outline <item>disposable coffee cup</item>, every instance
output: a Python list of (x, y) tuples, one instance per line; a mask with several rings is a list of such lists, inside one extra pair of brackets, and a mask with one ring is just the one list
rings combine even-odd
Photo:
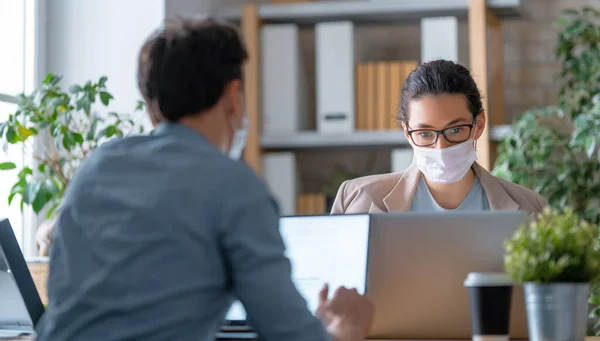
[(463, 284), (468, 288), (471, 318), (472, 336), (472, 341), (508, 341), (509, 337), (511, 302), (514, 282), (504, 273), (470, 273)]

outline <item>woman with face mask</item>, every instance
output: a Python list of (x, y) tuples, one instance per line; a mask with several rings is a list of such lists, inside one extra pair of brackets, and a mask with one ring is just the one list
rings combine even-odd
[(424, 212), (455, 210), (459, 211), (522, 210), (531, 213), (540, 212), (548, 204), (543, 197), (524, 187), (496, 178), (477, 163), (476, 145), (486, 126), (486, 114), (483, 109), (481, 94), (467, 68), (450, 61), (438, 60), (421, 65), (408, 76), (402, 90), (398, 119), (414, 152), (413, 164), (403, 173), (394, 173), (368, 176), (343, 182), (338, 191), (331, 214), (365, 213), (409, 211)]

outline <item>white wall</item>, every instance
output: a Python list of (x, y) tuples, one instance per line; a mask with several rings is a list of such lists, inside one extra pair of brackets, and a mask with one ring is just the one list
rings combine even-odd
[[(136, 81), (137, 58), (139, 50), (147, 37), (164, 22), (166, 9), (165, 0), (52, 0), (47, 2), (47, 21), (46, 72), (63, 75), (62, 85), (67, 87), (75, 83), (81, 84), (88, 80), (97, 80), (104, 75), (108, 77), (107, 88), (115, 98), (110, 107), (111, 111), (130, 113), (135, 107), (137, 100), (141, 98)], [(149, 127), (149, 120), (143, 115), (138, 121)]]

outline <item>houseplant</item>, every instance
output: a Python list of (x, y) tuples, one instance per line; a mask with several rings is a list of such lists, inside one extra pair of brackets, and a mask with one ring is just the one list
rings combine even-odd
[(554, 340), (559, 341), (584, 341), (588, 317), (588, 300), (590, 285), (600, 279), (600, 251), (597, 246), (599, 236), (597, 227), (580, 218), (571, 208), (552, 210), (548, 208), (529, 224), (522, 225), (505, 245), (505, 271), (518, 283), (524, 285), (530, 341)]
[[(8, 197), (9, 204), (19, 197), (21, 208), (28, 204), (36, 214), (44, 213), (51, 222), (61, 204), (64, 193), (76, 169), (92, 150), (111, 138), (123, 136), (134, 128), (135, 124), (130, 115), (107, 111), (107, 107), (114, 98), (106, 88), (107, 77), (102, 77), (96, 82), (89, 81), (82, 85), (73, 85), (66, 91), (60, 87), (61, 77), (49, 74), (31, 95), (18, 95), (18, 106), (16, 112), (8, 117), (7, 121), (0, 123), (0, 139), (4, 141), (4, 145), (13, 144), (24, 149), (25, 155), (32, 156), (31, 163), (18, 168), (18, 178)], [(18, 166), (12, 162), (5, 162), (0, 165), (0, 170), (14, 170)], [(139, 102), (136, 110), (143, 110), (143, 103)], [(100, 112), (95, 110), (97, 104), (101, 104)]]
[[(497, 176), (525, 186), (539, 193), (547, 199), (551, 207), (556, 209), (570, 207), (581, 217), (593, 225), (600, 224), (600, 62), (600, 10), (590, 7), (584, 7), (579, 10), (566, 10), (557, 22), (559, 29), (555, 53), (562, 66), (556, 80), (561, 85), (559, 105), (532, 109), (522, 115), (514, 122), (512, 132), (500, 145), (495, 168), (492, 172)], [(590, 299), (592, 317), (596, 320), (600, 320), (600, 289), (593, 285)], [(593, 327), (589, 334), (600, 334), (600, 323)]]

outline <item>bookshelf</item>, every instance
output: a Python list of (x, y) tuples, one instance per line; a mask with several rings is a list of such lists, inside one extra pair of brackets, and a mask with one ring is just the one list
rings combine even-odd
[[(243, 159), (261, 176), (266, 176), (263, 166), (263, 158), (275, 152), (298, 153), (335, 149), (342, 152), (358, 149), (367, 153), (376, 152), (378, 147), (400, 151), (409, 149), (409, 145), (402, 131), (387, 126), (361, 128), (358, 121), (354, 132), (328, 133), (301, 130), (291, 133), (263, 132), (263, 105), (261, 51), (261, 31), (265, 24), (292, 24), (304, 27), (325, 22), (348, 21), (358, 25), (371, 25), (380, 23), (391, 25), (413, 24), (424, 18), (450, 16), (468, 24), (469, 67), (483, 95), (484, 108), (488, 115), (487, 128), (478, 143), (479, 163), (488, 170), (493, 166), (495, 145), (511, 131), (504, 117), (503, 52), (502, 21), (506, 18), (517, 18), (524, 15), (520, 0), (341, 0), (334, 1), (323, 0), (284, 4), (264, 3), (220, 8), (216, 14), (219, 18), (240, 23), (250, 59), (245, 66), (246, 111), (252, 123)], [(297, 190), (298, 198), (294, 205), (308, 211), (312, 210), (309, 204), (302, 204), (300, 196), (314, 193), (314, 187), (308, 194)], [(355, 73), (358, 78), (360, 66), (357, 62)], [(274, 174), (278, 181), (282, 174)]]
[[(282, 23), (313, 24), (326, 21), (349, 20), (358, 23), (371, 23), (394, 22), (416, 20), (426, 17), (445, 16), (455, 16), (463, 19), (467, 18), (470, 5), (468, 0), (420, 0), (416, 1), (400, 0), (348, 0), (346, 1), (320, 1), (301, 3), (277, 4), (269, 3), (257, 5), (257, 15), (259, 19), (271, 23)], [(492, 15), (499, 17), (518, 17), (522, 15), (520, 0), (487, 0), (487, 7)], [(217, 13), (219, 17), (232, 21), (241, 21), (241, 6), (225, 7)]]

